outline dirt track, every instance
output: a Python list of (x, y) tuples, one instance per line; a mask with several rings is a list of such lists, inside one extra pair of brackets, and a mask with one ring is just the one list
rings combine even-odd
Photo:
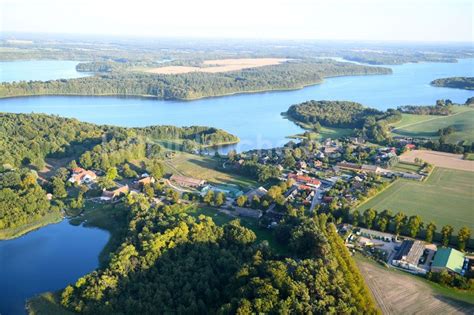
[(419, 150), (412, 150), (414, 151), (409, 151), (400, 156), (400, 161), (410, 162), (414, 162), (415, 158), (419, 158), (429, 163), (439, 167), (454, 169), (458, 170), (469, 171), (474, 172), (474, 161), (464, 160), (461, 154), (455, 154), (435, 151)]
[(357, 263), (364, 278), (379, 306), (384, 314), (474, 314), (474, 307), (439, 295), (426, 283), (417, 279), (410, 275), (395, 271), (386, 269), (373, 263), (360, 259), (356, 259)]

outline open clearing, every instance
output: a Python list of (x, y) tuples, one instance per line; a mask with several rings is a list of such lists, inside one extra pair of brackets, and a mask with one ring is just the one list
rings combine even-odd
[(388, 188), (367, 202), (358, 207), (358, 211), (364, 211), (369, 208), (373, 208), (380, 212), (388, 208), (394, 212), (401, 211), (408, 215), (420, 215), (425, 223), (432, 221), (436, 223), (439, 232), (444, 224), (451, 224), (456, 230), (463, 226), (467, 226), (474, 231), (474, 172), (470, 172), (441, 168), (436, 168), (425, 182), (419, 182), (411, 180), (399, 179)]
[[(399, 271), (385, 268), (363, 257), (356, 256), (356, 261), (365, 280), (383, 313), (384, 314), (472, 314), (474, 311), (474, 305), (459, 301), (447, 296), (444, 291), (453, 291), (447, 290), (436, 289), (427, 282), (412, 275), (406, 274)], [(468, 300), (470, 296), (466, 296), (465, 299)]]
[(193, 72), (214, 73), (236, 71), (244, 69), (261, 67), (280, 64), (289, 60), (284, 58), (241, 58), (236, 59), (231, 59), (209, 60), (204, 61), (201, 67), (185, 66), (169, 66), (147, 69), (143, 69), (144, 72), (159, 74), (180, 74)]
[(474, 108), (465, 106), (454, 106), (454, 114), (447, 116), (425, 115), (402, 114), (402, 120), (392, 125), (395, 128), (391, 131), (395, 135), (411, 137), (432, 138), (438, 138), (438, 130), (452, 125), (456, 131), (447, 137), (447, 141), (451, 143), (456, 143), (464, 140), (470, 142), (474, 142)]
[(221, 166), (215, 158), (206, 156), (195, 155), (181, 152), (177, 152), (173, 158), (165, 160), (165, 168), (166, 172), (176, 174), (202, 179), (215, 184), (230, 184), (237, 185), (244, 189), (250, 188), (255, 186), (258, 184), (254, 180), (235, 174), (224, 172), (220, 170)]
[(474, 172), (474, 161), (464, 159), (463, 155), (436, 151), (420, 150), (412, 150), (414, 151), (409, 151), (400, 156), (400, 161), (405, 162), (409, 162), (413, 163), (416, 157), (423, 160), (438, 167), (448, 168), (452, 169), (459, 170)]

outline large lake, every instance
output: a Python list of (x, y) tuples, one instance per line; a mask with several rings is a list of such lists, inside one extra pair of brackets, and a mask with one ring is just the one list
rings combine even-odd
[(109, 236), (108, 232), (99, 229), (71, 225), (66, 219), (59, 223), (47, 226), (12, 240), (0, 241), (0, 314), (7, 315), (25, 314), (25, 301), (31, 297), (46, 291), (53, 291), (61, 289), (98, 267), (98, 256), (108, 240)]
[(95, 123), (125, 126), (142, 126), (160, 124), (166, 124), (182, 126), (193, 125), (202, 125), (218, 127), (237, 135), (242, 141), (236, 148), (242, 150), (278, 146), (288, 141), (287, 136), (302, 132), (299, 128), (291, 122), (282, 118), (280, 113), (287, 110), (290, 105), (308, 100), (349, 100), (380, 109), (385, 109), (402, 105), (425, 105), (434, 104), (437, 99), (450, 99), (455, 102), (464, 103), (467, 98), (474, 96), (474, 91), (433, 87), (428, 84), (436, 78), (455, 76), (474, 76), (474, 59), (465, 59), (455, 63), (423, 63), (392, 66), (393, 74), (387, 75), (339, 77), (326, 79), (323, 84), (311, 86), (300, 90), (236, 95), (203, 99), (194, 101), (168, 101), (152, 99), (105, 97), (70, 97), (54, 96), (18, 98), (0, 100), (0, 112), (20, 112), (25, 113), (36, 112), (56, 114)]
[[(446, 98), (462, 103), (469, 97), (474, 96), (474, 91), (432, 87), (428, 84), (434, 79), (452, 76), (474, 76), (474, 59), (465, 59), (455, 63), (426, 63), (392, 66), (393, 75), (339, 77), (327, 79), (324, 83), (299, 90), (237, 95), (190, 101), (167, 101), (152, 99), (106, 97), (35, 97), (6, 99), (0, 100), (0, 112), (30, 113), (35, 112), (56, 114), (95, 123), (128, 126), (142, 126), (160, 124), (180, 125), (207, 125), (224, 129), (239, 136), (242, 140), (236, 149), (241, 150), (277, 146), (287, 142), (287, 136), (301, 132), (300, 128), (279, 115), (291, 105), (308, 100), (351, 100), (380, 109), (409, 104), (433, 104), (438, 99)], [(61, 289), (98, 266), (98, 255), (107, 241), (109, 235), (102, 230), (71, 226), (66, 220), (58, 224), (48, 226), (14, 240), (0, 241), (0, 315), (24, 313), (24, 303), (27, 298), (45, 291)], [(54, 79), (83, 76), (75, 71), (76, 62), (49, 61), (0, 63), (3, 81), (38, 79)]]

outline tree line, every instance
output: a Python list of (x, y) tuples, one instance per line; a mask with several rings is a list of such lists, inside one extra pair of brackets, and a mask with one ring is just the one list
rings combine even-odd
[(322, 61), (306, 60), (302, 62), (289, 62), (274, 66), (269, 66), (222, 73), (202, 73), (198, 72), (174, 75), (163, 75), (126, 71), (113, 71), (109, 73), (101, 73), (94, 76), (65, 80), (67, 79), (44, 81), (25, 81), (0, 84), (0, 97), (24, 96), (33, 95), (94, 95), (149, 96), (166, 99), (191, 99), (214, 96), (232, 93), (279, 89), (289, 89), (300, 88), (307, 85), (319, 83), (326, 77), (349, 75), (386, 74), (391, 72), (389, 68), (372, 67), (329, 61)]

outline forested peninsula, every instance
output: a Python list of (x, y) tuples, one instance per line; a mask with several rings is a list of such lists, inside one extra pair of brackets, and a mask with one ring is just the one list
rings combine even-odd
[(322, 82), (324, 78), (339, 76), (354, 75), (390, 74), (392, 69), (359, 65), (349, 63), (330, 61), (301, 60), (293, 62), (287, 62), (277, 65), (226, 72), (216, 73), (205, 73), (197, 72), (171, 75), (146, 73), (138, 71), (131, 71), (116, 63), (97, 63), (81, 65), (79, 69), (102, 71), (93, 76), (66, 80), (37, 81), (6, 83), (0, 84), (0, 97), (12, 97), (42, 95), (129, 96), (152, 97), (164, 99), (176, 99), (189, 100), (238, 93), (246, 93), (276, 90), (296, 89)]
[(470, 90), (474, 90), (474, 77), (448, 77), (450, 78), (445, 78), (437, 79), (431, 82), (431, 85), (438, 87), (444, 87), (461, 89)]
[[(83, 167), (92, 169), (104, 173), (113, 168), (124, 167), (127, 162), (138, 159), (146, 159), (150, 161), (163, 157), (165, 150), (161, 143), (171, 141), (177, 150), (194, 152), (204, 147), (238, 142), (239, 138), (222, 130), (208, 127), (192, 126), (193, 127), (154, 126), (143, 128), (125, 128), (109, 126), (100, 126), (71, 119), (39, 114), (10, 114), (2, 113), (0, 117), (0, 239), (15, 237), (40, 226), (59, 220), (63, 210), (69, 207), (61, 198), (64, 193), (64, 184), (67, 180), (68, 170), (61, 169), (55, 177), (48, 181), (38, 175), (47, 167), (45, 158), (50, 158), (71, 160), (78, 159)], [(52, 193), (51, 198), (46, 195)]]
[(355, 130), (358, 135), (376, 142), (384, 142), (390, 138), (389, 125), (401, 119), (401, 112), (389, 109), (385, 112), (370, 108), (365, 107), (359, 103), (346, 101), (316, 101), (312, 100), (300, 104), (292, 105), (286, 112), (282, 114), (297, 124), (304, 128), (313, 130), (319, 132), (321, 127), (340, 128), (350, 128)]

